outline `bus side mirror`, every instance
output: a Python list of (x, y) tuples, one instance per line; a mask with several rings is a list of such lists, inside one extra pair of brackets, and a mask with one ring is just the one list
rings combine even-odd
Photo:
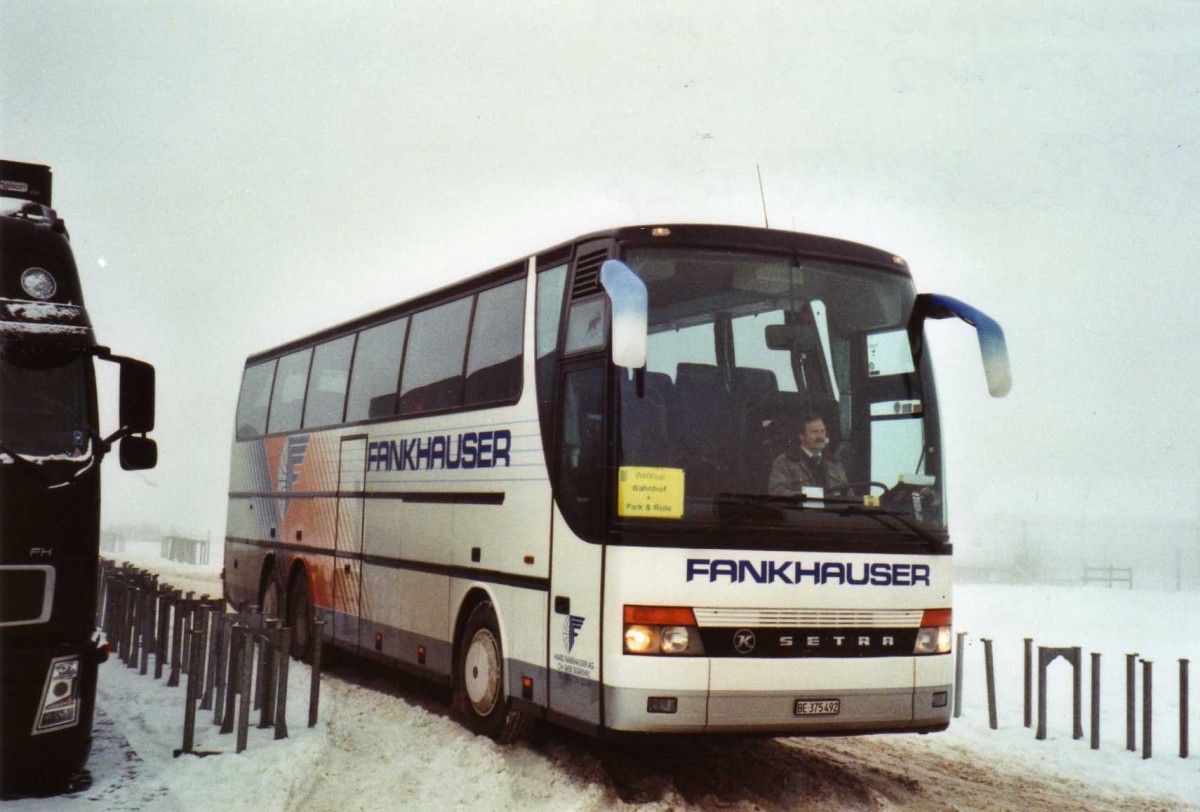
[(924, 293), (917, 296), (908, 326), (908, 331), (915, 358), (919, 356), (923, 343), (923, 324), (926, 319), (940, 319), (956, 317), (973, 326), (977, 331), (982, 360), (990, 394), (994, 397), (1002, 397), (1010, 393), (1012, 382), (1010, 365), (1003, 330), (996, 321), (972, 306), (948, 296)]
[(155, 371), (152, 365), (135, 359), (113, 357), (120, 365), (120, 422), (123, 429), (132, 434), (143, 434), (152, 430), (155, 424)]
[(157, 446), (155, 441), (148, 438), (136, 436), (126, 436), (119, 442), (119, 461), (123, 470), (144, 470), (154, 468), (157, 463)]
[(611, 301), (612, 315), (612, 357), (615, 365), (632, 370), (644, 367), (646, 363), (646, 351), (648, 327), (648, 293), (644, 282), (623, 262), (611, 259), (605, 261), (601, 267), (600, 281)]

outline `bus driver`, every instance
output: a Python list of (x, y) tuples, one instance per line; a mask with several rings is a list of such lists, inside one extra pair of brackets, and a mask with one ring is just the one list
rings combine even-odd
[(828, 440), (826, 427), (822, 417), (810, 413), (803, 418), (797, 442), (790, 442), (786, 450), (775, 459), (771, 468), (767, 492), (772, 495), (798, 495), (804, 487), (832, 488), (847, 485), (847, 477), (842, 464), (825, 451)]

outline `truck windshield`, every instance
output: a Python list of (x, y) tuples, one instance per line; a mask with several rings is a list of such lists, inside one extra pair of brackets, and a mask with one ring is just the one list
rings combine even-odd
[(784, 526), (820, 524), (843, 527), (940, 528), (945, 526), (935, 404), (914, 364), (905, 326), (916, 293), (908, 276), (879, 269), (773, 255), (707, 249), (630, 248), (625, 260), (646, 284), (649, 297), (649, 333), (644, 381), (619, 369), (618, 494), (617, 517), (643, 528), (730, 522)]
[(94, 425), (89, 395), (89, 377), (90, 357), (78, 351), (0, 340), (0, 461), (9, 462), (6, 458), (15, 453), (37, 462), (54, 461), (83, 461), (89, 458)]

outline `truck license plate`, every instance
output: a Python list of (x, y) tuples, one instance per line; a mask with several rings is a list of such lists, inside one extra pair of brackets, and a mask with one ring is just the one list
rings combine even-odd
[(796, 699), (794, 705), (794, 714), (798, 716), (821, 715), (836, 715), (840, 713), (840, 700), (802, 700)]

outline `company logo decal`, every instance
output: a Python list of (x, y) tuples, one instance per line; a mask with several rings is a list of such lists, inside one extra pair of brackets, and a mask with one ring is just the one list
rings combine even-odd
[(740, 654), (749, 654), (754, 650), (756, 643), (756, 638), (753, 632), (748, 629), (739, 629), (733, 633), (733, 648)]
[[(309, 445), (310, 435), (296, 435), (288, 438), (278, 465), (276, 483), (278, 492), (290, 493), (299, 479)], [(287, 511), (289, 500), (281, 500), (279, 521), (282, 521)]]
[(572, 651), (578, 636), (585, 622), (585, 618), (573, 615), (570, 615), (564, 618), (563, 627), (563, 639), (569, 654)]
[(457, 435), (439, 435), (395, 441), (373, 441), (368, 444), (367, 465), (370, 471), (445, 470), (510, 467), (511, 432), (505, 428), (500, 430), (462, 433)]
[(745, 560), (696, 558), (686, 560), (686, 582), (698, 580), (711, 582), (770, 584), (813, 585), (930, 586), (930, 566), (923, 564), (905, 564), (885, 562), (819, 562), (806, 566), (800, 561)]

